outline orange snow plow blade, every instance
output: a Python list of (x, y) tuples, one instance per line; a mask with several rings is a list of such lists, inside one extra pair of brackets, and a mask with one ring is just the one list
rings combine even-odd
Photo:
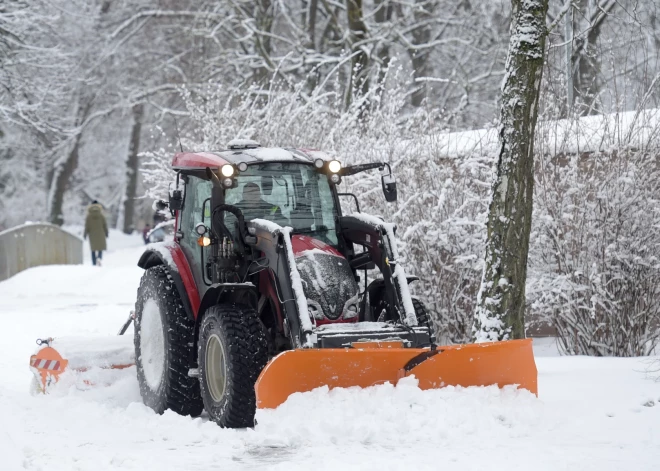
[[(51, 338), (40, 342), (41, 347), (35, 354), (30, 357), (30, 368), (34, 374), (37, 381), (39, 391), (45, 393), (60, 380), (60, 375), (66, 371), (85, 372), (96, 367), (103, 369), (123, 369), (134, 365), (134, 350), (132, 337), (126, 336), (111, 336), (113, 337), (85, 338), (64, 338), (55, 340)], [(92, 385), (88, 379), (82, 379), (85, 384)]]
[(292, 393), (310, 391), (315, 388), (326, 385), (330, 387), (367, 387), (388, 382), (395, 384), (402, 377), (413, 375), (417, 378), (421, 389), (432, 389), (453, 385), (462, 387), (496, 385), (500, 386), (517, 385), (537, 395), (537, 371), (533, 355), (531, 339), (437, 347), (437, 353), (432, 354), (429, 349), (402, 348), (401, 342), (372, 342), (354, 343), (352, 348), (330, 349), (302, 349), (283, 352), (268, 363), (255, 384), (258, 408), (275, 408), (284, 402)]

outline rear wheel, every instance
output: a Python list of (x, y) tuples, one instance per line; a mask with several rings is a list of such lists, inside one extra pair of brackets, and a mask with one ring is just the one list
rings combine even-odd
[(429, 339), (430, 343), (421, 346), (427, 346), (435, 343), (436, 340), (433, 327), (432, 322), (425, 305), (421, 300), (415, 297), (412, 297), (412, 302), (418, 324), (418, 326), (427, 327), (429, 332)]
[(138, 381), (143, 402), (157, 413), (162, 414), (167, 408), (182, 415), (198, 416), (204, 410), (197, 379), (188, 376), (193, 350), (195, 325), (186, 313), (175, 285), (165, 266), (155, 266), (145, 271), (138, 292), (135, 313), (135, 333), (134, 342)]
[(199, 381), (204, 405), (211, 419), (222, 427), (235, 428), (253, 427), (256, 410), (255, 383), (268, 358), (267, 340), (263, 327), (255, 310), (243, 305), (222, 304), (210, 308), (205, 314), (200, 328), (198, 344)]

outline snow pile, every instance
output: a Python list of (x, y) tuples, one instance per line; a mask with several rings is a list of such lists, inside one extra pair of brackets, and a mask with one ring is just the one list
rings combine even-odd
[(450, 387), (429, 391), (419, 390), (415, 377), (406, 377), (395, 386), (388, 384), (366, 388), (340, 388), (329, 390), (325, 386), (308, 393), (295, 393), (278, 409), (260, 411), (258, 431), (266, 430), (276, 436), (280, 436), (286, 445), (295, 447), (330, 442), (340, 448), (355, 446), (415, 446), (428, 441), (432, 434), (434, 446), (446, 446), (448, 451), (460, 442), (477, 442), (497, 436), (501, 439), (527, 433), (537, 424), (544, 410), (535, 396), (527, 391), (509, 387), (501, 390), (495, 386), (484, 388), (460, 388)]

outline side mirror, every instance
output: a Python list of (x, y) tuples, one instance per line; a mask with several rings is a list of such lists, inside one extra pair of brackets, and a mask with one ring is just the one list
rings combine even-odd
[(171, 211), (174, 211), (183, 209), (183, 198), (181, 190), (174, 190), (169, 198), (169, 207)]
[(385, 198), (387, 202), (393, 202), (397, 200), (397, 195), (396, 182), (395, 178), (392, 174), (382, 175), (382, 187)]
[(165, 210), (168, 206), (167, 202), (163, 200), (157, 200), (153, 202), (152, 207), (153, 211), (157, 212)]

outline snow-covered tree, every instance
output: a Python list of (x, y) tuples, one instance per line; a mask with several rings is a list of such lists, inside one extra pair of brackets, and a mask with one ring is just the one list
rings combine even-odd
[(477, 306), (475, 314), (474, 337), (477, 342), (503, 340), (511, 338), (524, 338), (525, 289), (529, 240), (533, 205), (534, 139), (545, 50), (547, 0), (512, 0), (512, 18), (510, 43), (502, 88), (502, 99), (499, 134), (500, 147), (488, 217), (486, 251), (483, 275), (477, 298)]

